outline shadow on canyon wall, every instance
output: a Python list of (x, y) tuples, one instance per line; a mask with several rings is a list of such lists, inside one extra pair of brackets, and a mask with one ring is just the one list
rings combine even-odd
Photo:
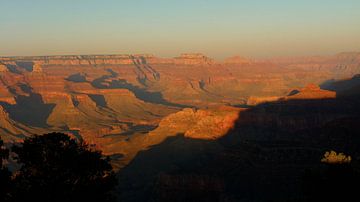
[(20, 95), (15, 92), (17, 91), (13, 89), (9, 89), (12, 93), (16, 95), (15, 100), (17, 104), (11, 104), (4, 102), (0, 102), (0, 103), (6, 110), (9, 114), (10, 118), (17, 122), (27, 125), (37, 127), (41, 127), (45, 128), (48, 127), (47, 120), (55, 106), (55, 104), (48, 104), (44, 103), (41, 95), (33, 92), (32, 91), (31, 87), (25, 84), (19, 84), (19, 88), (28, 95)]
[[(118, 75), (119, 74), (110, 69), (108, 69), (109, 74), (111, 75), (106, 75), (94, 80), (91, 83), (95, 88), (104, 89), (108, 88), (113, 89), (127, 89), (133, 93), (139, 99), (149, 103), (165, 105), (169, 106), (182, 108), (189, 107), (189, 106), (173, 103), (169, 102), (163, 98), (162, 93), (160, 92), (150, 92), (148, 91), (144, 88), (139, 87), (127, 82), (126, 80), (122, 79), (117, 79)], [(139, 68), (137, 63), (135, 67)], [(79, 79), (74, 80), (78, 82)], [(146, 79), (145, 75), (143, 79)], [(160, 78), (159, 76), (155, 78)], [(107, 83), (107, 85), (104, 84)]]
[[(183, 134), (168, 138), (160, 144), (138, 153), (129, 165), (121, 170), (118, 174), (120, 183), (119, 187), (120, 199), (124, 201), (317, 201), (359, 201), (359, 196), (354, 187), (359, 187), (360, 133), (360, 85), (352, 87), (353, 93), (344, 94), (339, 89), (337, 99), (307, 100), (291, 100), (265, 103), (249, 108), (245, 111), (241, 112), (234, 128), (221, 138), (213, 141), (206, 140), (185, 138)], [(329, 171), (329, 166), (320, 161), (325, 152), (330, 150), (334, 150), (352, 156), (352, 161), (349, 165), (345, 165), (334, 173)], [(331, 173), (325, 177), (315, 173)]]
[(29, 72), (32, 72), (33, 71), (33, 67), (34, 63), (32, 62), (16, 62), (16, 65), (21, 68)]
[(74, 82), (76, 83), (87, 82), (86, 78), (86, 74), (80, 73), (75, 73), (77, 74), (73, 74), (71, 75), (67, 78), (65, 80)]
[[(145, 102), (149, 102), (149, 103), (165, 105), (169, 106), (174, 107), (184, 108), (189, 106), (168, 102), (168, 101), (164, 99), (161, 92), (151, 92), (144, 88), (139, 87), (127, 82), (125, 79), (118, 79), (118, 74), (111, 69), (106, 70), (111, 74), (105, 75), (90, 82), (86, 78), (86, 74), (81, 73), (77, 73), (69, 76), (65, 80), (77, 83), (85, 82), (89, 82), (93, 87), (100, 89), (126, 89), (130, 91), (139, 99)], [(146, 74), (143, 72), (140, 74), (145, 76), (137, 78), (140, 83), (145, 86), (144, 83), (147, 79)], [(156, 81), (160, 79), (159, 73), (155, 72), (152, 72), (153, 76)], [(99, 105), (105, 107), (105, 104), (99, 104), (103, 102), (101, 101), (98, 102), (98, 99), (104, 99), (102, 98), (95, 99), (91, 98)], [(144, 66), (152, 71), (156, 71), (144, 62)], [(134, 63), (138, 72), (140, 67), (138, 62)]]
[(10, 64), (6, 64), (7, 69), (12, 73), (17, 74), (21, 74), (22, 73), (17, 66), (17, 65)]
[(359, 96), (360, 94), (359, 85), (360, 87), (360, 74), (356, 74), (358, 75), (353, 76), (353, 78), (349, 80), (346, 80), (348, 79), (338, 81), (334, 80), (329, 80), (325, 82), (321, 85), (321, 88), (328, 90), (336, 91), (337, 92), (339, 96), (351, 96), (349, 95), (355, 96), (355, 95)]
[(17, 62), (14, 64), (5, 64), (8, 70), (13, 73), (16, 74), (22, 74), (24, 71), (31, 72), (33, 71), (33, 67), (34, 63), (32, 62)]

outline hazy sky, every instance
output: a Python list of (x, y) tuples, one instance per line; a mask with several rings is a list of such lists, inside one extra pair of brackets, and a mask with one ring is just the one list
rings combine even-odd
[(3, 0), (2, 0), (0, 0), (0, 56), (21, 55), (85, 54), (138, 53), (153, 53), (160, 56), (171, 57), (183, 52), (201, 52), (216, 58), (222, 58), (226, 56), (239, 55), (254, 57), (331, 54), (343, 51), (360, 51), (360, 0)]

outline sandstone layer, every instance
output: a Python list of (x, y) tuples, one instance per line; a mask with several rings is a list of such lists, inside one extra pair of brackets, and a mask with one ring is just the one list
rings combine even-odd
[[(1, 127), (3, 140), (16, 141), (34, 133), (57, 131), (66, 132), (96, 145), (108, 153), (136, 153), (137, 149), (131, 149), (128, 145), (138, 137), (145, 137), (149, 140), (140, 139), (144, 142), (156, 142), (162, 130), (169, 134), (182, 133), (188, 138), (212, 140), (220, 137), (229, 131), (239, 111), (220, 106), (244, 106), (284, 100), (311, 99), (329, 99), (335, 97), (335, 93), (320, 89), (317, 85), (349, 78), (360, 72), (360, 53), (343, 53), (331, 56), (298, 58), (280, 58), (263, 60), (247, 59), (239, 56), (228, 59), (223, 62), (218, 62), (200, 53), (187, 53), (174, 58), (161, 58), (150, 54), (136, 55), (89, 55), (67, 56), (9, 57), (0, 57), (0, 85)], [(190, 120), (185, 127), (182, 120)], [(310, 83), (315, 84), (305, 88)]]

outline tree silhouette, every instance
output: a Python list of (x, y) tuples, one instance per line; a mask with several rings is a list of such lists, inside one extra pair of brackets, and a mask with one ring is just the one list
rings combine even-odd
[(8, 149), (5, 148), (3, 144), (3, 142), (0, 136), (0, 201), (4, 201), (7, 197), (8, 192), (10, 187), (10, 180), (11, 174), (5, 166), (4, 168), (3, 161), (8, 159), (9, 153)]
[(14, 201), (52, 201), (56, 202), (75, 201), (108, 201), (112, 200), (111, 191), (116, 184), (116, 179), (108, 158), (104, 158), (100, 152), (91, 150), (88, 145), (71, 138), (67, 135), (60, 133), (51, 133), (40, 136), (36, 135), (27, 139), (19, 146), (13, 146), (12, 151), (17, 154), (17, 162), (23, 165), (15, 177), (15, 190), (12, 194)]

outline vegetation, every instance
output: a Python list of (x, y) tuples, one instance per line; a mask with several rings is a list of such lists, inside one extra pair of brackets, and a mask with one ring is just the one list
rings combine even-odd
[(351, 161), (351, 156), (346, 156), (345, 154), (341, 153), (337, 154), (335, 151), (325, 152), (323, 159), (322, 157), (321, 162), (331, 164), (339, 164), (350, 163)]
[(75, 140), (64, 134), (60, 133), (52, 133), (39, 136), (37, 135), (27, 139), (20, 145), (13, 146), (12, 150), (16, 155), (15, 159), (21, 166), (20, 170), (16, 172), (14, 178), (11, 182), (13, 189), (9, 191), (7, 200), (12, 201), (52, 201), (56, 202), (73, 201), (109, 201), (113, 199), (110, 192), (116, 184), (116, 180), (110, 164), (109, 159), (102, 156), (101, 152), (92, 150), (84, 142)]
[(320, 160), (323, 164), (321, 167), (308, 170), (304, 178), (304, 196), (306, 199), (306, 201), (358, 201), (358, 188), (360, 185), (360, 173), (357, 165), (351, 162), (351, 157), (346, 155), (342, 153), (336, 153), (335, 151), (325, 152), (324, 157)]

